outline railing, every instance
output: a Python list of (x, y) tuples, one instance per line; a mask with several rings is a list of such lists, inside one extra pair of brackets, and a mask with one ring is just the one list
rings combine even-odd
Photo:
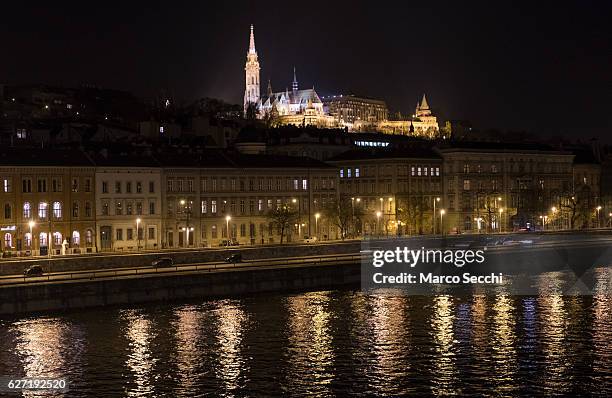
[(362, 258), (360, 254), (339, 255), (316, 257), (306, 257), (294, 259), (290, 258), (273, 260), (267, 259), (259, 259), (236, 263), (219, 262), (203, 263), (181, 264), (168, 267), (149, 267), (125, 268), (106, 270), (64, 272), (39, 276), (17, 276), (0, 277), (0, 287), (5, 286), (37, 284), (51, 282), (64, 282), (103, 279), (116, 279), (141, 275), (146, 276), (153, 276), (166, 273), (182, 273), (200, 271), (234, 270), (264, 267), (286, 267), (307, 265), (333, 265), (353, 262)]

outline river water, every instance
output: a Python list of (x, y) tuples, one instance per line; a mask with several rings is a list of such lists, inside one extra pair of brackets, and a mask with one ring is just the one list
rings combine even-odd
[(67, 377), (71, 388), (64, 396), (95, 397), (287, 396), (398, 395), (462, 395), (529, 396), (546, 394), (612, 396), (612, 297), (608, 295), (590, 296), (543, 295), (514, 297), (505, 295), (456, 297), (446, 296), (368, 296), (357, 290), (333, 290), (296, 293), (266, 294), (191, 303), (180, 303), (94, 310), (53, 315), (45, 314), (0, 320), (0, 375)]

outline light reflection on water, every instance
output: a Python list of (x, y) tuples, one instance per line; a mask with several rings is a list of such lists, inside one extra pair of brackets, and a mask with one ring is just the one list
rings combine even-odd
[(608, 397), (612, 393), (612, 301), (609, 295), (583, 296), (541, 295), (536, 297), (488, 296), (455, 297), (443, 295), (434, 297), (370, 296), (350, 290), (252, 296), (229, 300), (213, 300), (198, 304), (171, 304), (122, 310), (114, 309), (72, 313), (54, 317), (37, 316), (0, 321), (0, 374), (14, 373), (30, 376), (66, 376), (75, 382), (69, 396), (118, 396), (159, 397), (274, 395), (338, 396), (348, 391), (355, 395), (486, 395), (494, 391), (501, 396), (560, 394), (564, 395), (597, 394)]

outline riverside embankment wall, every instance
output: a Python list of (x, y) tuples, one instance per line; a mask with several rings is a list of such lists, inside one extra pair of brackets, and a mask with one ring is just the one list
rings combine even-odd
[(319, 265), (292, 267), (264, 267), (205, 272), (199, 272), (130, 278), (24, 285), (0, 288), (0, 315), (42, 311), (72, 310), (111, 305), (123, 305), (191, 299), (203, 299), (209, 297), (319, 288), (328, 288), (346, 285), (358, 285), (360, 280), (360, 264)]
[(158, 253), (108, 254), (72, 257), (68, 256), (62, 257), (43, 258), (28, 260), (6, 260), (0, 262), (0, 275), (11, 275), (20, 274), (28, 267), (33, 264), (40, 264), (46, 273), (51, 272), (57, 272), (130, 267), (150, 266), (153, 260), (162, 257), (171, 257), (176, 264), (223, 261), (232, 252), (239, 250), (245, 260), (259, 259), (341, 254), (356, 253), (360, 251), (361, 241), (351, 241), (332, 244), (312, 245), (299, 245), (251, 247), (236, 247), (229, 249), (214, 249), (188, 250)]

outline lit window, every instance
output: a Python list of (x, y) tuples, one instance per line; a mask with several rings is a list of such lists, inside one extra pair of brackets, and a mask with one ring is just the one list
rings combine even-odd
[(359, 178), (360, 176), (360, 170), (359, 168), (355, 168), (355, 178)]

